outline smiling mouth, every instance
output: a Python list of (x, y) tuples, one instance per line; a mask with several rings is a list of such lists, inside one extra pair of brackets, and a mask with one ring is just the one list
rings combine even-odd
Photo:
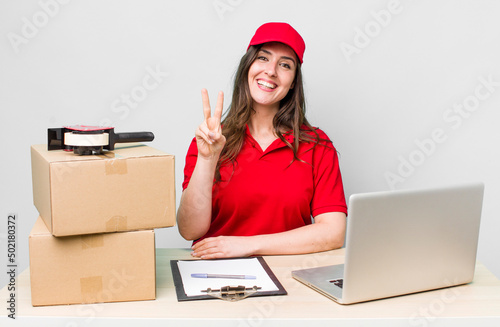
[(271, 83), (261, 80), (259, 80), (257, 81), (258, 85), (259, 85), (269, 89), (274, 89), (278, 86), (275, 84)]

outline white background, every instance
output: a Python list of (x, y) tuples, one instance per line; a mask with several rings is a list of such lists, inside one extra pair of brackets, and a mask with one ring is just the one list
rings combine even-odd
[[(18, 262), (22, 271), (28, 266), (28, 235), (38, 215), (32, 201), (30, 144), (46, 143), (47, 128), (76, 124), (111, 124), (117, 132), (152, 131), (156, 137), (150, 145), (176, 156), (177, 202), (180, 198), (185, 153), (195, 129), (202, 119), (200, 88), (207, 87), (213, 100), (220, 89), (230, 99), (233, 74), (256, 28), (267, 21), (287, 21), (301, 33), (306, 42), (303, 70), (309, 121), (327, 132), (340, 153), (340, 162), (347, 197), (353, 193), (436, 186), (472, 181), (483, 181), (486, 185), (478, 255), (480, 261), (500, 277), (499, 251), (500, 175), (499, 127), (500, 115), (500, 2), (491, 0), (414, 1), (322, 1), (166, 0), (126, 1), (0, 0), (0, 36), (1, 184), (0, 262), (7, 263), (6, 220), (8, 213), (18, 213)], [(157, 230), (156, 247), (189, 247), (190, 243), (182, 239), (175, 227)], [(152, 71), (158, 71), (156, 83), (150, 79), (147, 91), (142, 83)], [(6, 284), (7, 274), (0, 273), (0, 287)], [(125, 96), (131, 99), (128, 104), (122, 100)]]

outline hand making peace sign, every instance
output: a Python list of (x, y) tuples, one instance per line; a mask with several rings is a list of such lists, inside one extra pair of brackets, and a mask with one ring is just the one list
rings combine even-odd
[(198, 154), (206, 159), (217, 158), (217, 159), (225, 144), (226, 140), (221, 131), (221, 120), (223, 105), (224, 95), (222, 91), (219, 92), (213, 117), (211, 114), (211, 108), (208, 93), (206, 89), (202, 89), (202, 97), (204, 120), (198, 127), (195, 134), (198, 148)]

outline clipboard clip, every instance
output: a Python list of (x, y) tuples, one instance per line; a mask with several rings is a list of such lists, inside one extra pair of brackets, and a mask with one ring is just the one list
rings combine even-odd
[(224, 286), (219, 289), (214, 289), (208, 288), (205, 290), (201, 290), (201, 292), (205, 292), (209, 295), (220, 299), (232, 302), (238, 301), (246, 298), (256, 293), (262, 287), (254, 286), (250, 288), (246, 288), (245, 286), (240, 285), (238, 286)]

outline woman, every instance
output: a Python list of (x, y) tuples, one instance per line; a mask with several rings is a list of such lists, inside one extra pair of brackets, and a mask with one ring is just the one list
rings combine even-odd
[(206, 259), (260, 255), (312, 253), (341, 247), (344, 241), (347, 210), (336, 151), (325, 133), (309, 124), (305, 116), (305, 104), (301, 72), (305, 44), (301, 36), (287, 23), (266, 23), (257, 30), (241, 60), (235, 79), (232, 102), (225, 119), (221, 122), (223, 103), (223, 93), (219, 92), (215, 110), (212, 117), (207, 91), (202, 89), (202, 101), (205, 120), (197, 129), (186, 158), (184, 188), (177, 216), (179, 231), (186, 240), (194, 240), (192, 256)]

